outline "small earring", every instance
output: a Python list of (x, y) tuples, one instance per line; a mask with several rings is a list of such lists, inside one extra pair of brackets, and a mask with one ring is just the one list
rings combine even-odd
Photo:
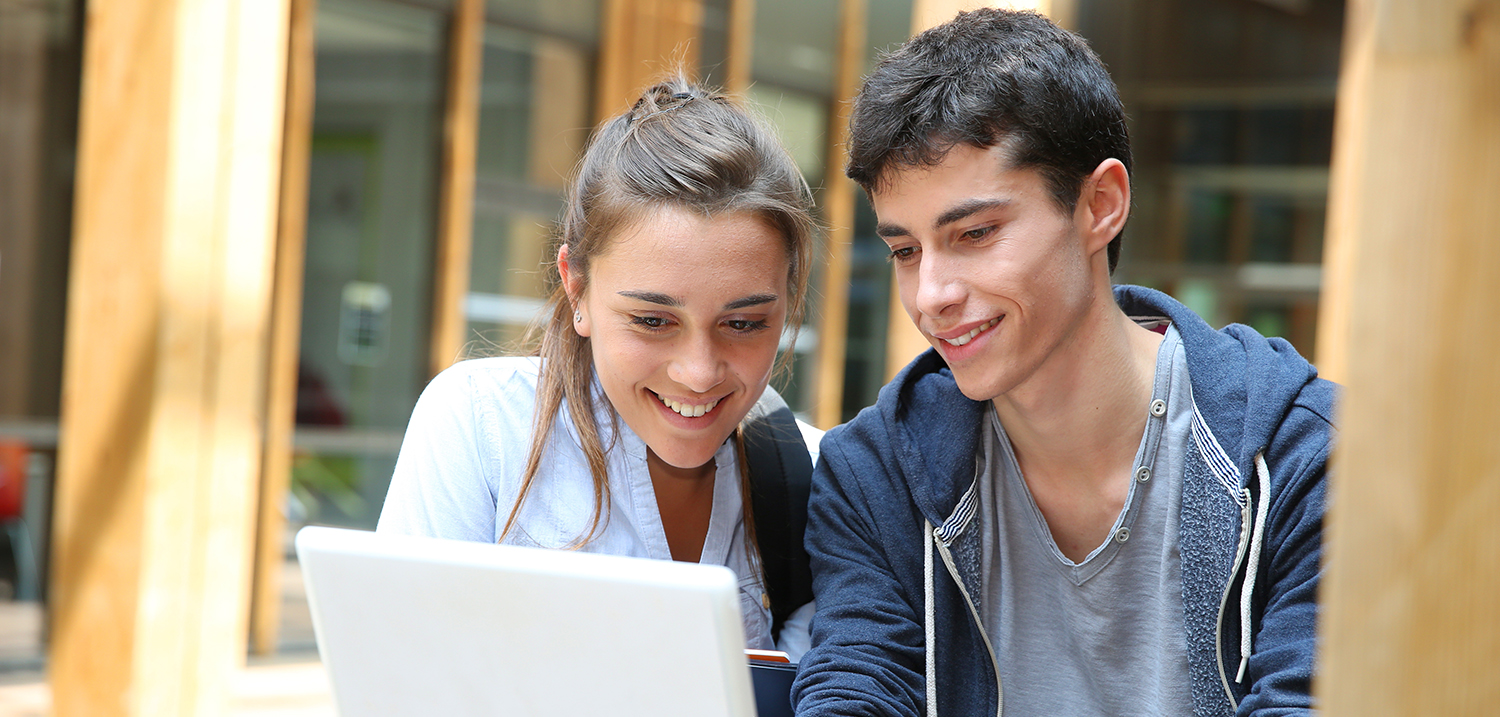
[(581, 312), (575, 310), (573, 317), (574, 322), (577, 323), (581, 322), (582, 317), (581, 316)]

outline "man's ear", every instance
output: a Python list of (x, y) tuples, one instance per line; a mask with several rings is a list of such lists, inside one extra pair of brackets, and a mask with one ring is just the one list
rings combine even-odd
[(587, 313), (587, 308), (582, 301), (583, 278), (579, 272), (575, 270), (568, 258), (568, 247), (564, 244), (558, 249), (557, 264), (562, 285), (567, 295), (569, 303), (572, 309), (572, 325), (575, 331), (582, 337), (588, 337), (591, 333), (591, 326), (590, 319)]
[(1087, 237), (1089, 254), (1104, 250), (1123, 228), (1130, 212), (1131, 197), (1128, 171), (1119, 159), (1110, 158), (1103, 161), (1084, 182), (1079, 208)]

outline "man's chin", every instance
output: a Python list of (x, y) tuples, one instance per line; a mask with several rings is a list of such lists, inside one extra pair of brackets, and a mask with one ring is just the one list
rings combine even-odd
[(955, 371), (955, 381), (961, 393), (967, 398), (974, 401), (991, 401), (999, 395), (992, 384), (980, 381), (976, 378), (968, 380)]

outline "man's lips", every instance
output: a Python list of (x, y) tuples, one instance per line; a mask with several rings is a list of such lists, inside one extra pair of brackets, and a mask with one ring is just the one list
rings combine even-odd
[(967, 344), (980, 334), (997, 325), (1000, 321), (1002, 317), (996, 317), (976, 327), (971, 330), (952, 337), (944, 337), (934, 333), (933, 336), (952, 346), (958, 347)]

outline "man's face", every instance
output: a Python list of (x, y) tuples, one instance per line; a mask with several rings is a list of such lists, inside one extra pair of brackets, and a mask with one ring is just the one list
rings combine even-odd
[[(938, 166), (894, 168), (887, 183), (871, 197), (879, 221), (877, 232), (890, 245), (902, 303), (913, 322), (949, 365), (962, 392), (972, 400), (990, 400), (1005, 395), (1048, 371), (1060, 375), (1068, 352), (1059, 350), (1074, 341), (1100, 291), (1098, 275), (1103, 250), (1089, 251), (1089, 241), (1077, 227), (1088, 224), (1085, 209), (1067, 216), (1053, 200), (1041, 175), (1030, 169), (1011, 169), (1003, 142), (986, 150), (959, 143)], [(1103, 268), (1104, 291), (1108, 291), (1108, 271)]]

